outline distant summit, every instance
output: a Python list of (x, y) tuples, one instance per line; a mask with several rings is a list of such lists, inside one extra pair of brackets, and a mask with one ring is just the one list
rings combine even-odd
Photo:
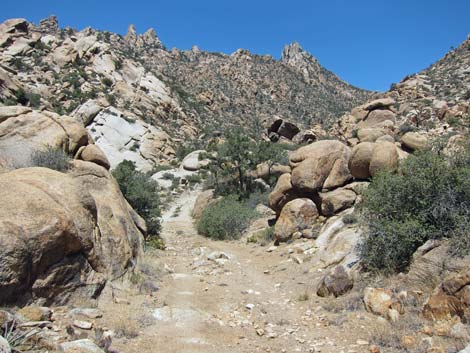
[(128, 31), (124, 38), (127, 43), (131, 45), (135, 45), (138, 49), (147, 48), (152, 48), (165, 49), (162, 43), (156, 34), (155, 30), (152, 28), (148, 29), (145, 33), (141, 35), (137, 35), (135, 26), (132, 24), (128, 26)]

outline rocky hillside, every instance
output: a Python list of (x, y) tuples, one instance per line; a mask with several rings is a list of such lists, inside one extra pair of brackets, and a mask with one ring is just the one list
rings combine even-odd
[[(412, 130), (418, 130), (432, 138), (461, 132), (470, 126), (470, 111), (469, 107), (470, 97), (470, 39), (466, 39), (459, 47), (452, 50), (441, 59), (423, 71), (406, 77), (397, 84), (393, 84), (390, 90), (375, 97), (387, 99), (385, 105), (374, 106), (367, 103), (355, 108), (351, 112), (344, 115), (333, 127), (332, 134), (348, 140), (351, 145), (357, 143), (357, 133), (361, 127), (376, 127), (402, 134)], [(375, 109), (379, 112), (372, 113)]]
[(265, 120), (276, 116), (307, 126), (315, 123), (330, 124), (341, 114), (366, 100), (372, 93), (351, 86), (320, 65), (316, 59), (295, 43), (285, 47), (280, 61), (268, 56), (259, 56), (240, 49), (230, 55), (202, 51), (195, 47), (190, 51), (167, 50), (151, 28), (144, 35), (137, 35), (134, 27), (130, 26), (126, 37), (89, 28), (79, 31), (70, 28), (60, 29), (55, 16), (42, 21), (38, 26), (21, 19), (10, 20), (0, 25), (0, 98), (4, 105), (19, 104), (71, 114), (81, 105), (93, 98), (101, 108), (113, 106), (128, 116), (142, 120), (164, 130), (174, 139), (185, 139), (228, 126), (240, 124), (257, 127)]

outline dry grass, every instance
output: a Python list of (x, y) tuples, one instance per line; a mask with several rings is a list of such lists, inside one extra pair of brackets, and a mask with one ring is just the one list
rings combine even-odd
[(134, 320), (123, 320), (118, 322), (114, 328), (115, 334), (117, 338), (122, 338), (131, 339), (135, 338), (139, 336), (139, 330), (140, 328), (139, 323)]
[[(378, 323), (374, 328), (371, 339), (372, 343), (392, 352), (414, 352), (418, 353), (422, 352), (426, 352), (427, 348), (420, 340), (418, 333), (425, 323), (421, 318), (413, 313), (407, 314), (400, 317), (399, 321), (395, 323), (383, 322), (385, 323)], [(416, 345), (409, 347), (404, 347), (402, 344), (402, 340), (404, 336), (410, 336), (416, 339)]]

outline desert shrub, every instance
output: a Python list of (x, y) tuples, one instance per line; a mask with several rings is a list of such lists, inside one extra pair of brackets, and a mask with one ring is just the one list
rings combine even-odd
[(189, 184), (197, 184), (201, 182), (202, 181), (201, 176), (197, 174), (192, 174), (194, 175), (188, 175), (186, 178)]
[(177, 189), (180, 185), (180, 180), (182, 180), (178, 177), (175, 177), (171, 179), (172, 181), (170, 188), (172, 190), (173, 190)]
[(251, 235), (247, 238), (247, 242), (250, 243), (258, 243), (262, 245), (266, 245), (272, 242), (274, 238), (274, 227), (272, 226), (257, 232)]
[(449, 116), (447, 119), (448, 124), (453, 127), (459, 126), (460, 124), (460, 119), (457, 117), (453, 116)]
[[(211, 160), (208, 169), (213, 176), (213, 186), (217, 195), (226, 195), (237, 194), (240, 199), (247, 199), (251, 193), (255, 192), (258, 187), (254, 181), (251, 171), (255, 170), (257, 165), (263, 162), (267, 163), (269, 170), (277, 163), (287, 163), (287, 154), (285, 148), (281, 145), (269, 142), (261, 141), (255, 141), (249, 138), (247, 132), (240, 128), (233, 128), (225, 132), (225, 141), (215, 147), (217, 153), (205, 156)], [(266, 179), (270, 180), (270, 174)]]
[(255, 211), (244, 203), (239, 201), (235, 197), (230, 196), (213, 203), (204, 210), (198, 222), (197, 227), (198, 232), (203, 235), (212, 238), (220, 240), (229, 239), (236, 239), (240, 237), (243, 232), (248, 226), (253, 217), (257, 214)]
[(27, 93), (26, 96), (28, 100), (31, 107), (36, 109), (40, 107), (40, 103), (41, 97), (39, 94), (31, 93)]
[(112, 80), (106, 77), (103, 77), (101, 81), (105, 86), (110, 87), (112, 86), (113, 82)]
[(403, 123), (399, 128), (399, 134), (402, 135), (408, 132), (414, 132), (418, 130), (416, 127), (408, 123)]
[(162, 176), (162, 179), (168, 180), (172, 180), (175, 179), (175, 175), (169, 172), (165, 172)]
[(169, 170), (173, 168), (172, 167), (167, 165), (154, 165), (151, 170), (146, 173), (150, 176), (151, 176), (161, 171)]
[(0, 337), (3, 337), (7, 342), (11, 349), (11, 352), (23, 352), (28, 351), (35, 350), (37, 341), (37, 335), (40, 331), (36, 328), (28, 329), (20, 328), (15, 319), (11, 324), (7, 320), (4, 325), (0, 326)]
[(157, 182), (151, 179), (150, 176), (137, 170), (133, 161), (124, 160), (111, 172), (118, 183), (124, 196), (137, 213), (146, 220), (149, 238), (157, 236), (160, 230), (160, 200), (158, 194), (158, 186)]
[(413, 253), (429, 239), (452, 238), (455, 245), (455, 251), (463, 254), (469, 252), (470, 213), (470, 153), (468, 149), (465, 153), (461, 153), (458, 159), (448, 159), (430, 151), (410, 156), (400, 167), (396, 174), (386, 170), (375, 177), (364, 195), (362, 218), (365, 222), (366, 239), (360, 248), (364, 265), (370, 270), (388, 273), (403, 271), (409, 266)]
[(42, 150), (38, 150), (32, 153), (31, 158), (31, 166), (38, 167), (42, 167), (51, 169), (63, 172), (67, 171), (70, 167), (70, 163), (71, 159), (61, 148), (56, 148), (49, 146)]
[(357, 223), (358, 219), (356, 215), (352, 214), (348, 214), (344, 216), (343, 219), (342, 219), (345, 224), (352, 224)]

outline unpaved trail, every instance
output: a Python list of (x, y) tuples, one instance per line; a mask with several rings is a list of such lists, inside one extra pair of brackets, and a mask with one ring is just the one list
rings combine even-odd
[[(176, 352), (180, 353), (267, 352), (367, 352), (367, 346), (356, 344), (358, 338), (368, 338), (368, 332), (363, 325), (344, 326), (349, 314), (331, 314), (322, 307), (321, 299), (314, 295), (313, 280), (319, 273), (310, 273), (308, 264), (298, 264), (283, 253), (282, 247), (271, 253), (266, 252), (267, 248), (240, 241), (214, 241), (197, 235), (190, 213), (198, 192), (187, 192), (180, 196), (162, 218), (162, 237), (166, 240), (167, 250), (147, 258), (155, 268), (166, 268), (159, 276), (159, 290), (150, 296), (131, 290), (123, 291), (118, 295), (125, 296), (127, 304), (102, 305), (106, 317), (112, 316), (107, 325), (115, 330), (117, 325), (124, 333), (126, 329), (135, 334), (122, 335), (112, 345), (117, 352), (138, 353)], [(344, 321), (336, 323), (331, 320)]]

